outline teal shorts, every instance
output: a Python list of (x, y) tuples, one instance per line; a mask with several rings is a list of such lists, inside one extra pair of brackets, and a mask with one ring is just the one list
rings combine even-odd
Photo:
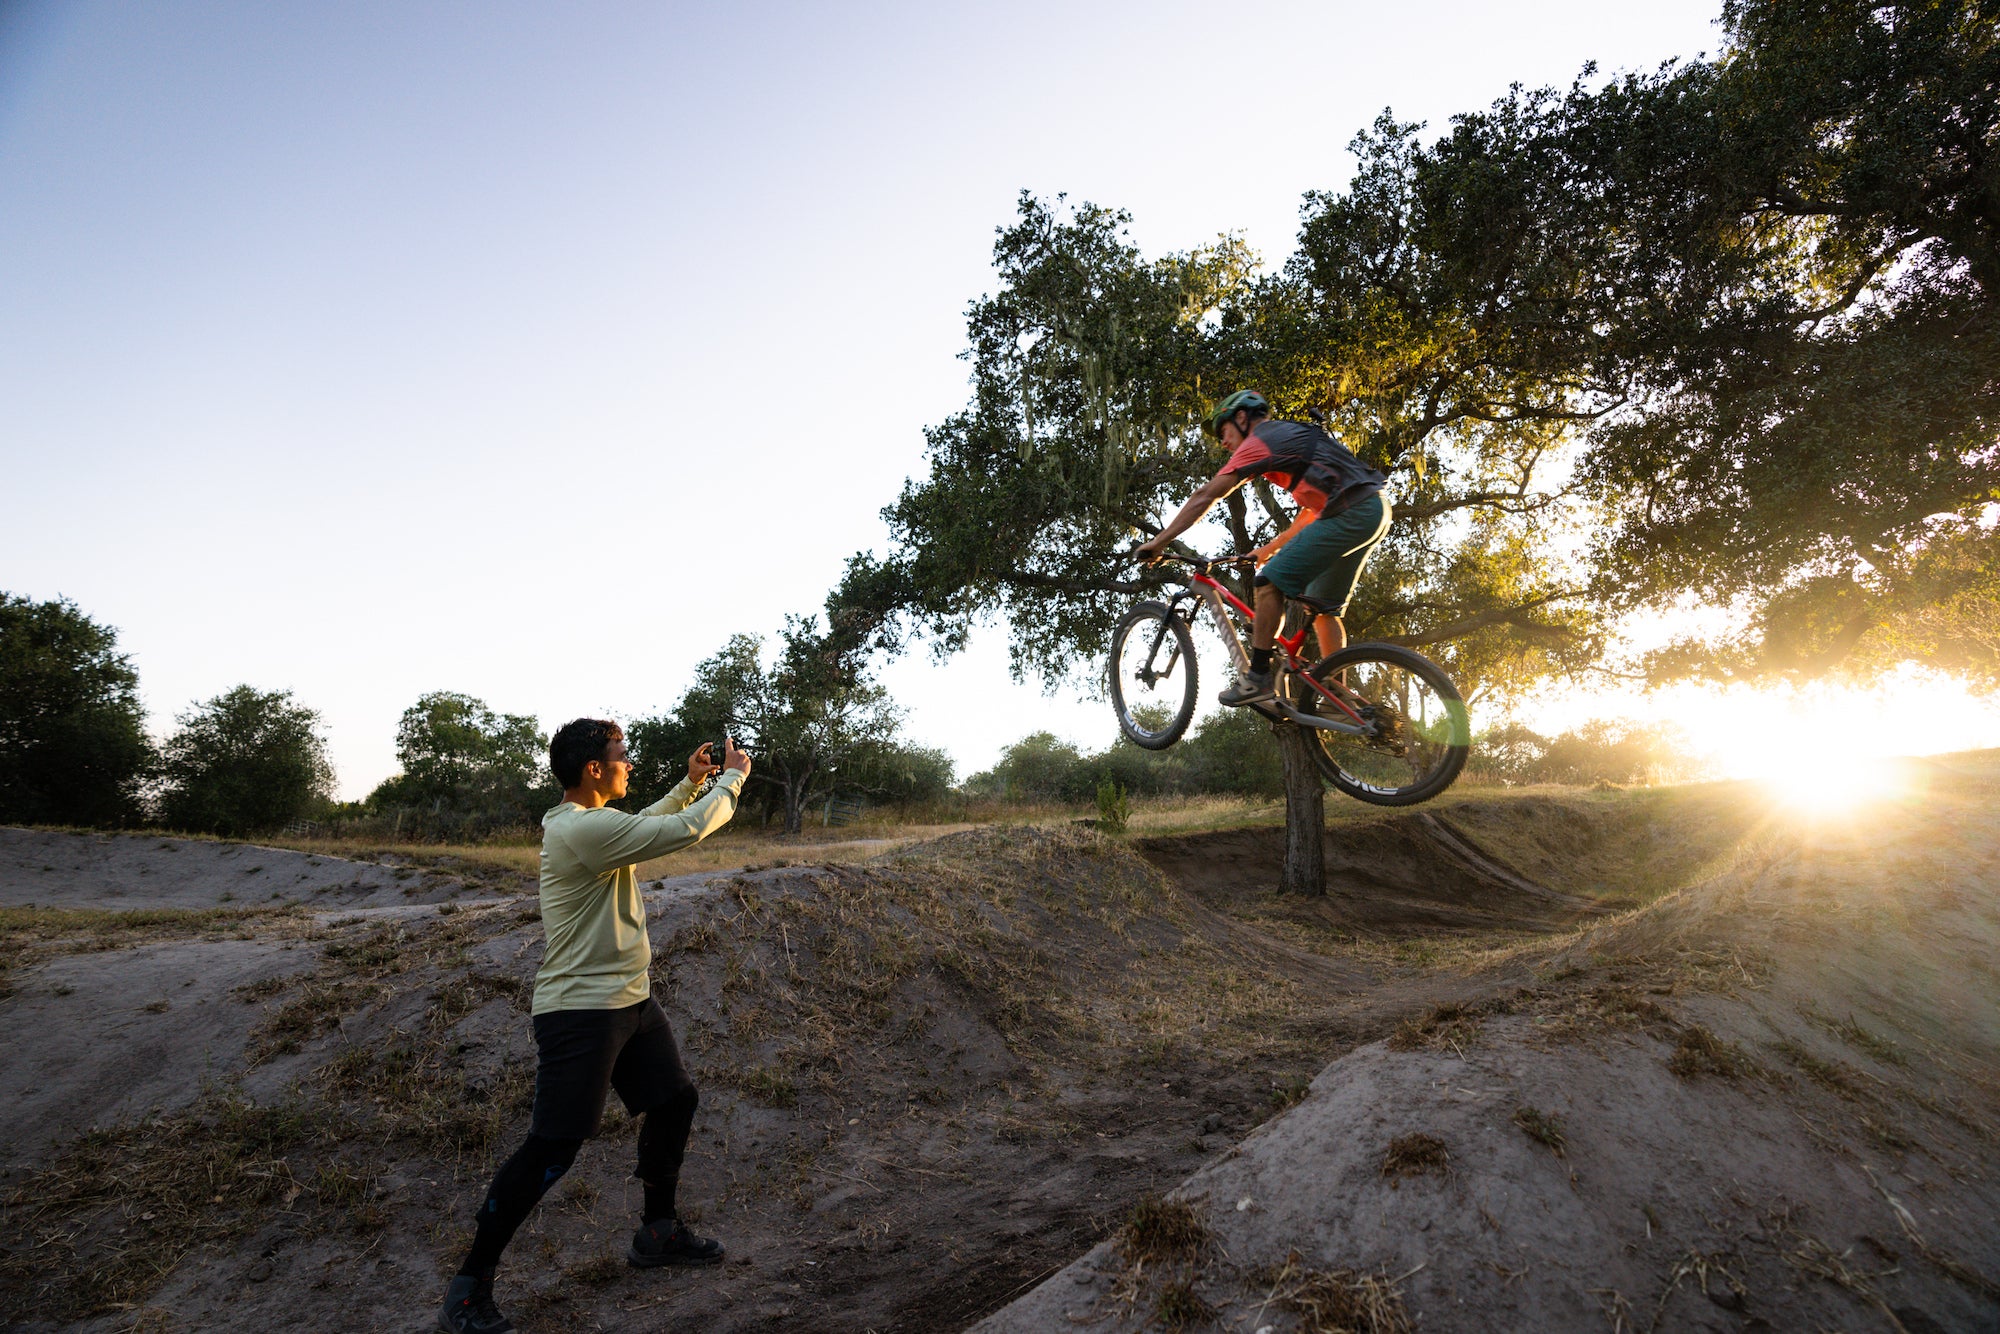
[(1326, 515), (1309, 525), (1275, 555), (1258, 574), (1258, 582), (1269, 582), (1289, 598), (1307, 600), (1331, 615), (1343, 616), (1370, 553), (1386, 534), (1392, 518), (1391, 505), (1378, 490), (1336, 514)]

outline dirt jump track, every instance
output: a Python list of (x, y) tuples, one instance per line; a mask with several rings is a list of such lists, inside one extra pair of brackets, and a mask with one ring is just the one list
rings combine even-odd
[[(732, 1255), (718, 1271), (636, 1273), (621, 1262), (637, 1203), (629, 1122), (617, 1113), (517, 1239), (498, 1280), (503, 1306), (523, 1330), (1525, 1330), (2000, 1329), (2000, 974), (1999, 762), (1981, 755), (1923, 767), (1910, 797), (1835, 824), (1776, 818), (1745, 788), (1479, 795), (1391, 816), (1344, 809), (1328, 832), (1330, 894), (1312, 901), (1274, 895), (1278, 831), (1249, 829), (1127, 843), (1071, 827), (978, 829), (848, 866), (793, 866), (684, 877), (648, 885), (656, 984), (704, 1091), (681, 1198)], [(493, 1163), (524, 1133), (533, 1069), (525, 1001), (541, 943), (531, 883), (465, 868), (379, 864), (196, 840), (0, 829), (0, 1327), (9, 1330), (424, 1330)]]

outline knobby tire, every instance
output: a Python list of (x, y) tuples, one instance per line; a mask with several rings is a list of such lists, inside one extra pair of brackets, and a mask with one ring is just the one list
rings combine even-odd
[[(1371, 775), (1349, 771), (1367, 756), (1367, 746), (1343, 734), (1313, 730), (1315, 763), (1326, 780), (1343, 794), (1371, 804), (1394, 807), (1422, 804), (1449, 789), (1465, 766), (1469, 752), (1470, 724), (1461, 695), (1442, 669), (1423, 655), (1403, 646), (1380, 643), (1354, 644), (1313, 664), (1306, 672), (1322, 682), (1341, 671), (1361, 671), (1371, 664), (1380, 664), (1409, 673), (1436, 694), (1445, 712), (1434, 727), (1435, 739), (1430, 745), (1437, 761), (1410, 782), (1392, 785), (1370, 781)], [(1299, 682), (1295, 696), (1297, 708), (1331, 717), (1346, 717), (1308, 685)]]
[[(1198, 700), (1198, 666), (1192, 636), (1186, 623), (1165, 604), (1148, 600), (1135, 605), (1114, 631), (1107, 668), (1108, 686), (1121, 731), (1135, 745), (1147, 750), (1163, 750), (1180, 740), (1192, 721)], [(1158, 700), (1130, 698), (1152, 688), (1136, 677), (1128, 681), (1121, 670), (1125, 652), (1135, 635), (1139, 637), (1133, 646), (1150, 655), (1151, 665), (1157, 668), (1172, 650), (1177, 653), (1172, 674), (1180, 683), (1180, 699), (1173, 701), (1171, 685)], [(1134, 710), (1149, 703), (1172, 709), (1163, 730), (1148, 730), (1134, 717)], [(1152, 650), (1159, 635), (1157, 652)]]

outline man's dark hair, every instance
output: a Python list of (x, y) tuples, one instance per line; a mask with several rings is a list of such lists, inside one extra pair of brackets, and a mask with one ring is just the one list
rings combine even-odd
[(610, 743), (624, 739), (624, 733), (616, 722), (605, 719), (580, 718), (565, 724), (554, 733), (549, 744), (549, 756), (551, 768), (559, 784), (565, 789), (573, 788), (580, 783), (584, 766), (591, 761), (604, 761)]

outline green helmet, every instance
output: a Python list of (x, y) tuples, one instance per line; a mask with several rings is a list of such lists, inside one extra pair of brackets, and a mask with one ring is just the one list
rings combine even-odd
[(1245, 389), (1235, 392), (1217, 404), (1204, 420), (1206, 428), (1210, 433), (1219, 435), (1221, 424), (1233, 417), (1238, 410), (1248, 410), (1254, 415), (1268, 414), (1269, 401), (1257, 391)]

